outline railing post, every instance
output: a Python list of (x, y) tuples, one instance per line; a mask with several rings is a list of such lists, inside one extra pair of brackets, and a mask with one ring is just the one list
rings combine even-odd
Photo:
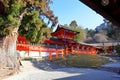
[(58, 59), (58, 52), (56, 48), (56, 59)]
[(55, 50), (56, 54), (56, 59), (58, 59), (58, 53), (57, 48), (57, 44), (55, 45), (56, 47), (56, 52)]
[(64, 50), (66, 50), (66, 56), (68, 56), (68, 47)]
[(63, 48), (61, 54), (62, 52), (62, 59), (64, 56), (64, 50)]
[(82, 47), (82, 53), (83, 55), (85, 51), (83, 50), (85, 50), (83, 45)]
[(77, 54), (79, 54), (79, 44), (77, 47)]
[(52, 60), (52, 52), (50, 50), (49, 56), (49, 60)]
[(73, 47), (72, 45), (71, 50), (72, 54), (74, 54), (73, 51)]
[(30, 46), (28, 44), (28, 58), (30, 54)]
[(93, 54), (93, 47), (91, 47), (90, 51), (91, 49), (90, 54)]
[(87, 47), (86, 52), (86, 54), (89, 54), (89, 47)]

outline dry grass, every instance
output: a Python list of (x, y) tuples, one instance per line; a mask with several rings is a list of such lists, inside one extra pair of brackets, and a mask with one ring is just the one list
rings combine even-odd
[(87, 67), (91, 68), (95, 68), (100, 66), (106, 63), (110, 62), (110, 61), (105, 59), (105, 58), (99, 56), (93, 55), (85, 55), (81, 54), (79, 55), (72, 55), (68, 57), (65, 57), (65, 58), (53, 61), (53, 63), (64, 66), (73, 67), (84, 67), (89, 68)]

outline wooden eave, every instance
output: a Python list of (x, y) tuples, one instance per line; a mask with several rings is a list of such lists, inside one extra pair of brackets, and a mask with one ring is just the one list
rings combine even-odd
[(65, 43), (56, 41), (50, 40), (46, 40), (43, 42), (50, 44), (54, 44), (61, 45), (65, 45), (63, 44)]
[(95, 11), (101, 15), (105, 18), (109, 20), (114, 24), (115, 24), (115, 25), (120, 27), (120, 0), (109, 0), (109, 5), (105, 6), (104, 7), (101, 3), (102, 0), (78, 0), (82, 2)]
[(56, 37), (60, 35), (61, 34), (66, 35), (70, 35), (72, 37), (78, 34), (79, 32), (71, 30), (67, 28), (63, 27), (60, 27), (58, 24), (58, 27), (55, 32), (51, 33), (52, 36), (56, 36)]

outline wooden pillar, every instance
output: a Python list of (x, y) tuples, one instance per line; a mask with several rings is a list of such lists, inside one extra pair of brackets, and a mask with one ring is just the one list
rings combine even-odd
[(95, 52), (95, 50), (93, 46), (92, 49), (92, 54), (91, 52), (92, 56)]
[(41, 56), (41, 51), (39, 49), (39, 56)]
[(89, 50), (89, 54), (93, 53), (92, 52), (92, 48), (94, 47), (90, 47)]
[(73, 55), (74, 53), (74, 46), (71, 46), (71, 51)]
[(50, 50), (49, 55), (49, 60), (52, 60), (52, 52)]
[(68, 47), (66, 47), (65, 52), (66, 52), (66, 56), (68, 56)]
[(95, 52), (94, 55), (96, 55), (97, 51), (95, 47), (94, 50), (95, 48)]
[(80, 44), (79, 51), (80, 49), (80, 55), (82, 52), (82, 46)]
[(93, 48), (92, 56), (93, 55), (97, 54), (96, 53), (96, 48)]
[(86, 54), (89, 54), (89, 47), (87, 47), (86, 52)]
[(30, 44), (28, 47), (28, 58), (30, 54), (30, 46), (29, 48)]
[(77, 45), (77, 54), (79, 54), (79, 45)]
[(63, 48), (61, 53), (63, 54), (60, 56), (64, 57), (64, 50)]
[(56, 49), (56, 59), (58, 59), (58, 51)]
[(94, 48), (92, 46), (91, 50), (91, 54), (95, 53), (94, 52)]
[(71, 46), (71, 51), (73, 55), (73, 46)]
[(86, 50), (84, 48), (86, 47), (82, 46), (82, 54), (86, 53), (85, 52), (84, 50)]
[(84, 47), (84, 54), (86, 54), (86, 51), (87, 47), (85, 45)]
[(86, 54), (88, 54), (88, 46), (86, 46), (85, 53)]
[(85, 53), (86, 54), (88, 54), (88, 46), (86, 46)]
[(28, 58), (30, 54), (30, 50), (28, 50)]
[(89, 47), (88, 52), (90, 55), (91, 53), (91, 48), (93, 47)]
[(39, 46), (39, 56), (41, 56), (41, 46)]
[(56, 52), (55, 50), (56, 54), (56, 59), (58, 59), (58, 55), (57, 44), (56, 45)]

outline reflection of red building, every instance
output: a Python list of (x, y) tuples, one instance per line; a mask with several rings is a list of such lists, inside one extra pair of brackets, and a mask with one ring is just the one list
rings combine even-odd
[[(52, 60), (53, 56), (53, 53), (56, 53), (54, 54), (56, 58), (59, 58), (61, 56), (68, 56), (70, 54), (96, 54), (97, 50), (95, 47), (85, 44), (81, 43), (77, 43), (73, 38), (73, 36), (77, 35), (78, 34), (80, 33), (75, 31), (74, 31), (67, 28), (63, 26), (58, 26), (58, 27), (55, 32), (51, 33), (52, 37), (51, 39), (47, 40), (44, 41), (45, 46), (38, 45), (38, 43), (35, 47), (35, 45), (31, 45), (30, 42), (25, 39), (25, 38), (20, 36), (18, 37), (17, 50), (21, 51), (25, 51), (27, 52), (27, 56), (30, 56), (30, 51), (40, 52), (39, 53), (38, 57), (39, 56), (41, 56), (41, 52), (48, 52), (49, 56), (49, 60)], [(32, 54), (34, 54), (33, 52)]]

